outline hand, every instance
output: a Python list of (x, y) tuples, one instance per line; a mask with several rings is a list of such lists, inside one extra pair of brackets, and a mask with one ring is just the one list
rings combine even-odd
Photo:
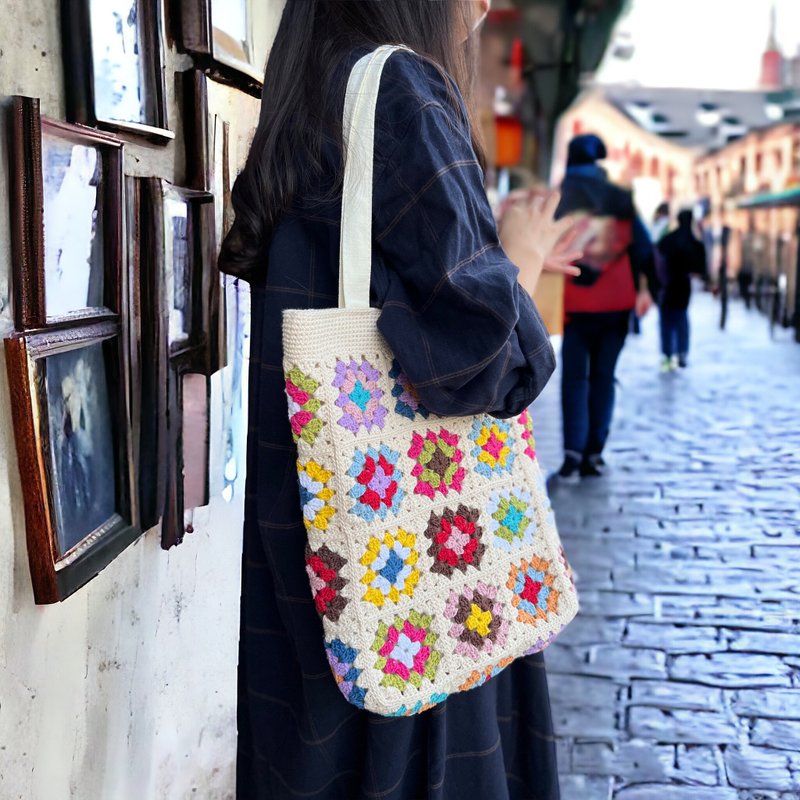
[(640, 318), (644, 317), (654, 304), (652, 296), (648, 289), (641, 289), (637, 295), (635, 309), (636, 316)]
[(575, 247), (575, 243), (583, 227), (569, 216), (557, 221), (554, 216), (560, 201), (560, 195), (556, 190), (543, 198), (538, 196), (531, 201), (526, 197), (511, 203), (504, 212), (500, 227), (500, 238), (507, 255), (520, 269), (520, 283), (529, 293), (533, 293), (543, 270), (568, 275), (580, 275), (580, 269), (571, 264), (582, 256), (582, 251)]

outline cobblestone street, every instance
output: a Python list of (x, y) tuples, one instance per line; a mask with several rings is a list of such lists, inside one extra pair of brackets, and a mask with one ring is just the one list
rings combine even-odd
[[(800, 349), (783, 330), (770, 342), (766, 319), (734, 302), (727, 332), (718, 331), (718, 307), (709, 296), (696, 293), (692, 313), (693, 339), (690, 369), (678, 374), (659, 375), (655, 311), (646, 320), (642, 337), (630, 337), (620, 364), (617, 414), (607, 455), (613, 470), (610, 476), (552, 492), (564, 546), (577, 573), (583, 613), (546, 654), (557, 731), (564, 800), (797, 800), (800, 796)], [(556, 379), (536, 404), (537, 444), (544, 469), (559, 467), (559, 397)]]

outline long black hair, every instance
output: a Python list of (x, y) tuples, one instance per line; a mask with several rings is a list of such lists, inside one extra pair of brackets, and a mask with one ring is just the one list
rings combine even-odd
[[(342, 137), (341, 118), (345, 84), (337, 74), (342, 63), (357, 47), (373, 47), (383, 44), (406, 44), (452, 79), (467, 102), (470, 115), (476, 62), (474, 35), (463, 40), (470, 27), (469, 13), (473, 4), (458, 0), (287, 0), (267, 67), (259, 122), (244, 170), (235, 183), (232, 199), (236, 219), (222, 246), (219, 262), (221, 271), (250, 280), (261, 276), (267, 268), (267, 255), (273, 230), (283, 214), (290, 209), (298, 192), (311, 176), (324, 176), (323, 143), (331, 138), (341, 150)], [(471, 121), (476, 152), (482, 156), (477, 125)], [(334, 193), (341, 186), (341, 175), (333, 176)]]

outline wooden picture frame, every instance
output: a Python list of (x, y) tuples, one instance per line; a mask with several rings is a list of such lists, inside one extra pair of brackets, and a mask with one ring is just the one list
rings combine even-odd
[(267, 60), (283, 10), (284, 0), (173, 0), (174, 15), (179, 22), (181, 50), (193, 55), (200, 66), (212, 70), (220, 77), (258, 96), (263, 83)]
[[(202, 394), (198, 400), (197, 385), (205, 386), (206, 419), (209, 405), (209, 377), (214, 370), (209, 348), (208, 327), (218, 324), (212, 301), (216, 280), (216, 265), (210, 245), (214, 198), (209, 193), (174, 186), (160, 179), (128, 179), (127, 188), (129, 216), (129, 230), (137, 229), (139, 244), (132, 259), (134, 310), (131, 340), (137, 344), (136, 360), (139, 365), (132, 407), (142, 410), (137, 432), (142, 518), (147, 528), (161, 523), (162, 548), (167, 549), (181, 543), (186, 529), (184, 522), (187, 483), (191, 502), (209, 502), (208, 457), (201, 466), (184, 456), (184, 399), (192, 400), (190, 419), (193, 434), (202, 436), (201, 449), (208, 450), (208, 423), (198, 424), (197, 405), (203, 405)], [(175, 259), (185, 261), (177, 272), (191, 274), (185, 284), (184, 301), (176, 304)], [(191, 393), (184, 392), (184, 380), (186, 375), (201, 375), (202, 381), (192, 381)]]
[(23, 331), (116, 317), (122, 308), (123, 240), (122, 220), (123, 182), (123, 144), (112, 135), (41, 117), (38, 99), (19, 97), (13, 98), (10, 149), (12, 169), (11, 196), (14, 307), (16, 328)]
[(128, 363), (125, 331), (120, 322), (106, 321), (70, 329), (16, 334), (4, 342), (25, 511), (28, 552), (35, 601), (43, 605), (64, 600), (95, 576), (141, 534), (138, 520), (129, 418)]
[(168, 143), (176, 135), (169, 129), (166, 96), (164, 41), (164, 25), (162, 0), (61, 0), (63, 55), (68, 120), (73, 122), (144, 137), (158, 143)]

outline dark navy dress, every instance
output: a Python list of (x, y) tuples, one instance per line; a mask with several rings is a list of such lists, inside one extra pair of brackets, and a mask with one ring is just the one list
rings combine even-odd
[[(481, 688), (451, 697), (433, 710), (411, 718), (383, 718), (352, 707), (340, 694), (326, 661), (322, 627), (311, 598), (304, 562), (305, 541), (282, 368), (281, 315), (284, 308), (327, 308), (337, 304), (340, 202), (322, 202), (309, 190), (279, 226), (270, 247), (268, 277), (253, 287), (250, 415), (240, 662), (238, 800), (286, 798), (413, 800), (557, 800), (555, 749), (542, 656), (523, 658)], [(466, 415), (487, 411), (503, 417), (519, 414), (536, 397), (554, 370), (555, 360), (543, 323), (500, 246), (470, 138), (464, 109), (454, 109), (444, 80), (433, 67), (410, 53), (392, 56), (383, 75), (377, 113), (374, 194), (373, 304), (382, 308), (379, 327), (428, 408), (442, 414)], [(336, 155), (330, 154), (331, 175), (336, 171)]]

